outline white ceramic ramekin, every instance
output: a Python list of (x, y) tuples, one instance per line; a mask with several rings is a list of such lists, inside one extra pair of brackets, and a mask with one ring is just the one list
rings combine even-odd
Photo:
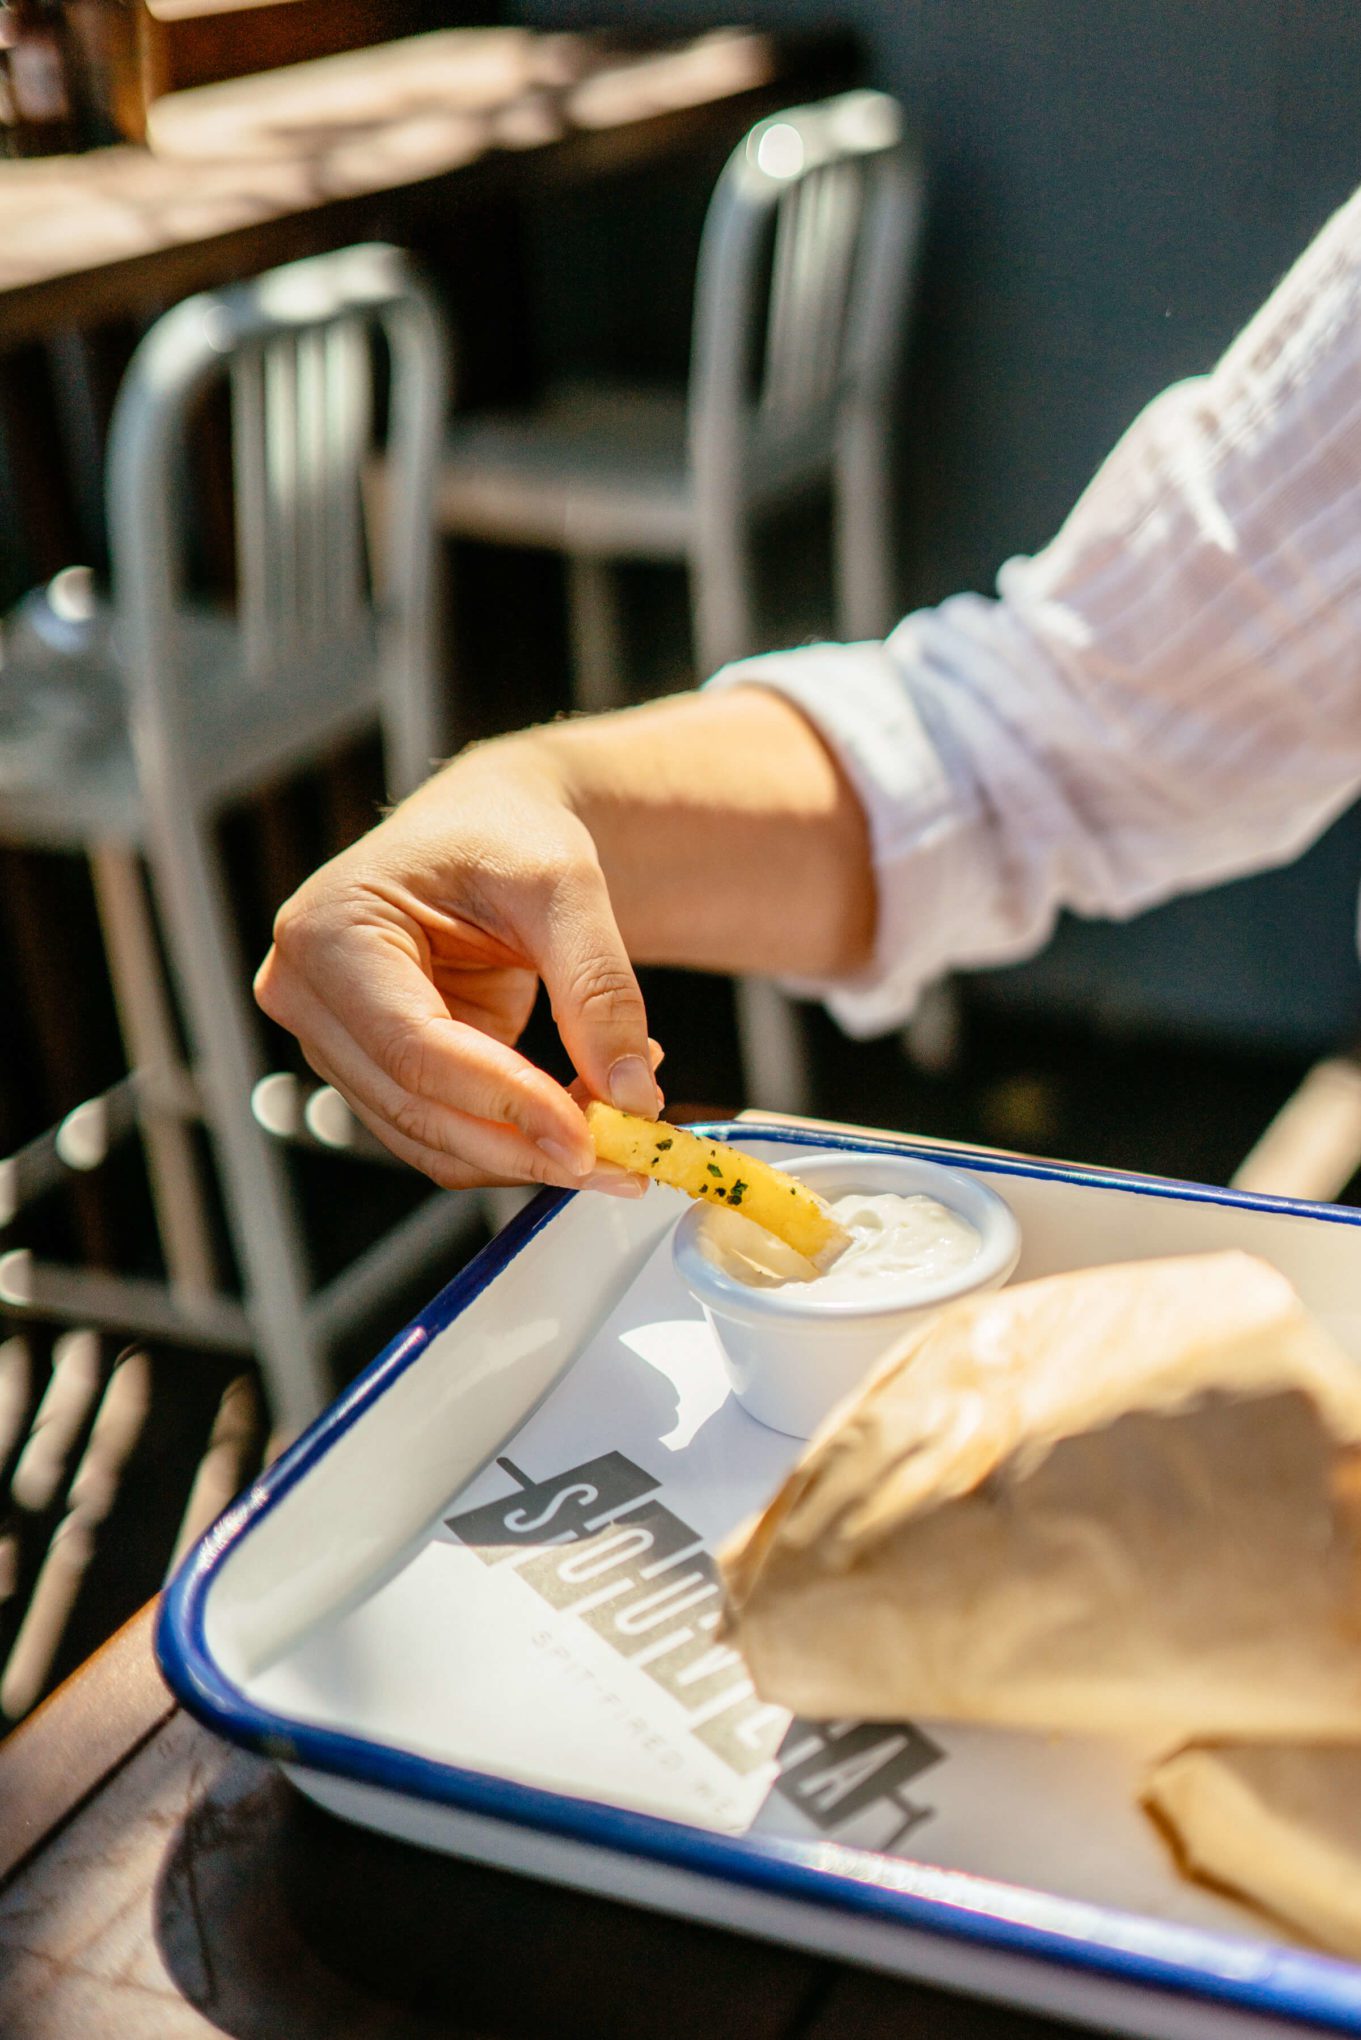
[(804, 1293), (800, 1284), (760, 1289), (724, 1272), (700, 1247), (700, 1231), (710, 1206), (697, 1202), (681, 1217), (673, 1238), (674, 1265), (701, 1306), (720, 1347), (733, 1391), (748, 1413), (767, 1426), (797, 1437), (809, 1437), (832, 1407), (852, 1390), (908, 1326), (958, 1297), (1002, 1286), (1016, 1267), (1022, 1241), (1013, 1211), (993, 1189), (967, 1173), (915, 1157), (845, 1153), (816, 1155), (781, 1164), (829, 1201), (851, 1192), (929, 1195), (970, 1223), (980, 1236), (979, 1252), (970, 1263), (933, 1282), (908, 1281), (899, 1292), (879, 1293), (870, 1301), (818, 1298)]

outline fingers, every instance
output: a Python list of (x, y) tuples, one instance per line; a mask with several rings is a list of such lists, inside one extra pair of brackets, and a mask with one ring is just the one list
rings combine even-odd
[(660, 1095), (654, 1080), (644, 1001), (616, 924), (603, 877), (597, 866), (575, 869), (550, 897), (537, 936), (536, 957), (560, 1034), (575, 1067), (591, 1096), (652, 1119), (660, 1111)]
[[(622, 943), (598, 862), (567, 836), (530, 856), (517, 834), (507, 847), (500, 807), (479, 826), (489, 841), (481, 860), (501, 881), (470, 915), (459, 892), (417, 828), (413, 840), (397, 835), (375, 859), (372, 838), (355, 873), (341, 857), (285, 904), (255, 990), (264, 1011), (298, 1036), (309, 1062), (392, 1151), (452, 1189), (473, 1183), (536, 1182), (599, 1187), (623, 1177), (599, 1171), (579, 1100), (511, 1047), (538, 974), (547, 987), (562, 1037), (586, 1094), (651, 1117), (663, 1103), (653, 1075), (661, 1051), (648, 1038), (642, 996)], [(452, 972), (461, 997), (447, 1004), (440, 982)], [(461, 996), (470, 988), (485, 999), (486, 1017)], [(480, 841), (478, 825), (463, 816), (464, 826)]]
[(500, 1185), (518, 1187), (536, 1183), (558, 1188), (589, 1189), (627, 1198), (641, 1196), (648, 1186), (645, 1180), (611, 1164), (599, 1163), (585, 1175), (563, 1179), (541, 1155), (518, 1153), (509, 1146), (503, 1158), (506, 1164), (503, 1172), (442, 1148), (434, 1148), (400, 1133), (336, 1081), (336, 1075), (317, 1058), (311, 1066), (340, 1095), (356, 1118), (400, 1160), (421, 1171), (442, 1188), (453, 1190)]
[[(594, 1157), (577, 1108), (543, 1073), (526, 1064), (522, 1078), (517, 1067), (524, 1060), (470, 1027), (446, 1020), (420, 1023), (423, 1040), (414, 1033), (385, 1067), (322, 1011), (305, 1046), (309, 1061), (348, 1097), (356, 1100), (380, 1123), (420, 1148), (461, 1158), (489, 1179), (548, 1180), (571, 1186), (593, 1167)], [(556, 1091), (566, 1111), (559, 1111), (551, 1093)]]
[(558, 1083), (494, 1037), (450, 1017), (439, 994), (414, 957), (375, 930), (351, 931), (344, 949), (344, 971), (328, 969), (324, 949), (306, 979), (295, 972), (282, 987), (268, 962), (256, 987), (265, 1010), (299, 1036), (310, 1063), (367, 1117), (365, 1123), (396, 1151), (389, 1133), (419, 1149), (463, 1160), (483, 1179), (546, 1180), (572, 1186), (594, 1167), (594, 1153), (579, 1109)]

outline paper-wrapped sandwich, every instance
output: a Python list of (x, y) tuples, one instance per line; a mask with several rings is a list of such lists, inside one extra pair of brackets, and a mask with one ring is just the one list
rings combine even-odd
[(1361, 1747), (1250, 1745), (1182, 1750), (1157, 1767), (1147, 1785), (1144, 1802), (1169, 1835), (1184, 1870), (1252, 1901), (1331, 1950), (1361, 1960)]
[(1047, 1730), (1200, 1740), (1361, 1741), (1361, 1370), (1310, 1317), (1282, 1275), (1247, 1255), (1230, 1253), (1110, 1267), (1042, 1280), (952, 1306), (911, 1336), (824, 1428), (774, 1500), (722, 1553), (730, 1629), (763, 1696), (809, 1717), (952, 1718)]

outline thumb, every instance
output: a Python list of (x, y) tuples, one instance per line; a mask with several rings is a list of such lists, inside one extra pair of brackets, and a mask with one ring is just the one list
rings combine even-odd
[(539, 970), (550, 997), (555, 1021), (571, 1060), (589, 1093), (624, 1110), (652, 1118), (661, 1110), (661, 1098), (652, 1074), (653, 1058), (642, 994), (617, 926), (602, 873), (597, 869), (577, 876), (573, 886), (559, 890), (548, 901), (537, 956)]

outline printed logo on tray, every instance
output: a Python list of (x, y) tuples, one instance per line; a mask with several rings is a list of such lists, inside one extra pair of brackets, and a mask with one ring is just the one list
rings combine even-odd
[(496, 1463), (519, 1485), (506, 1495), (445, 1519), (445, 1526), (486, 1564), (510, 1567), (554, 1611), (581, 1621), (687, 1711), (689, 1732), (739, 1778), (775, 1763), (775, 1789), (826, 1834), (876, 1806), (896, 1817), (892, 1835), (878, 1846), (893, 1849), (933, 1811), (908, 1796), (907, 1787), (944, 1756), (929, 1736), (910, 1724), (799, 1721), (757, 1697), (738, 1652), (714, 1639), (722, 1599), (717, 1569), (698, 1534), (659, 1500), (660, 1481), (615, 1450), (536, 1482), (504, 1457)]

